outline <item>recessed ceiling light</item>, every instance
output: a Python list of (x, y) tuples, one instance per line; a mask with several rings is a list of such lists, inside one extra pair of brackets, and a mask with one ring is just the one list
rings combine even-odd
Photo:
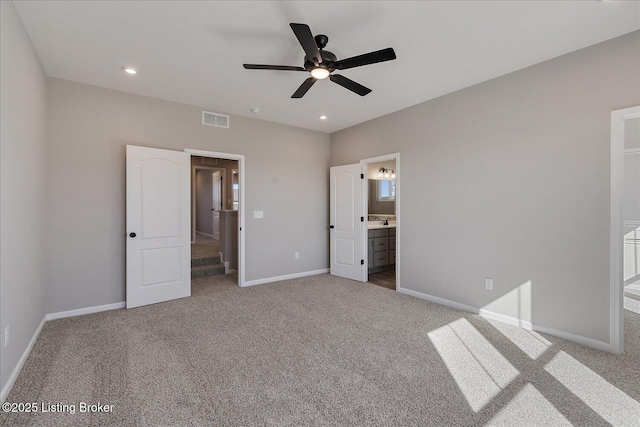
[(321, 115), (320, 114), (319, 119), (324, 120), (328, 119), (327, 118), (327, 116), (325, 115)]
[(131, 75), (135, 75), (137, 74), (137, 70), (134, 68), (133, 67), (129, 67), (123, 66), (122, 69), (127, 73)]
[(254, 107), (250, 108), (250, 111), (255, 114), (259, 114), (261, 111), (261, 109), (257, 107)]

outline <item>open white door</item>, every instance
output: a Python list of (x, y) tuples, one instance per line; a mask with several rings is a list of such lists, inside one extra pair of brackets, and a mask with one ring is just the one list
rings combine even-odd
[(126, 307), (131, 308), (191, 296), (190, 211), (190, 157), (188, 153), (127, 145), (126, 155), (126, 226), (127, 240)]
[(362, 168), (360, 164), (347, 165), (330, 168), (330, 274), (362, 282), (364, 268), (362, 264), (363, 260), (362, 251), (363, 225), (361, 217)]

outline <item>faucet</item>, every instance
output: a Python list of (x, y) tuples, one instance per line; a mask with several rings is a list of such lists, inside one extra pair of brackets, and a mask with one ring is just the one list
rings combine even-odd
[(374, 216), (374, 220), (380, 220), (380, 218), (376, 216), (375, 218)]
[(386, 218), (383, 225), (387, 226), (388, 224), (389, 226), (389, 221), (388, 223), (389, 218)]

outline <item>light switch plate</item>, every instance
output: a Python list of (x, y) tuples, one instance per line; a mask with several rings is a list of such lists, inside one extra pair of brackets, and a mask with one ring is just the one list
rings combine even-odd
[(254, 219), (260, 219), (264, 218), (264, 211), (254, 211)]

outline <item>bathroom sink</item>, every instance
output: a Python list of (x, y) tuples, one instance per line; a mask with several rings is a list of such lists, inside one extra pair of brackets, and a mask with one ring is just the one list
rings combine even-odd
[(367, 226), (368, 229), (372, 229), (391, 228), (396, 227), (396, 221), (389, 221), (388, 225), (384, 225), (384, 221), (368, 221)]

